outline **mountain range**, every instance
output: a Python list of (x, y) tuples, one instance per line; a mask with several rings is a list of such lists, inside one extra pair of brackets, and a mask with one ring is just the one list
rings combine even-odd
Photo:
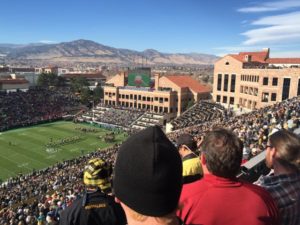
[(91, 63), (117, 64), (122, 65), (144, 64), (151, 65), (196, 65), (213, 64), (218, 58), (217, 56), (213, 55), (197, 53), (162, 53), (153, 49), (148, 49), (144, 51), (138, 51), (111, 47), (100, 44), (93, 41), (80, 39), (75, 41), (58, 43), (56, 44), (47, 44), (39, 43), (19, 45), (15, 44), (0, 44), (0, 59), (4, 62), (8, 63), (12, 62), (17, 63), (24, 63), (28, 62), (60, 64)]

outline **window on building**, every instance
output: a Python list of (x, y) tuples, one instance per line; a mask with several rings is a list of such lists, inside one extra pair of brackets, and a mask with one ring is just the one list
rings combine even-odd
[(278, 84), (278, 78), (276, 77), (277, 78), (274, 77), (272, 81), (272, 86), (277, 86)]
[(158, 97), (155, 97), (154, 100), (157, 101), (158, 101)]
[(218, 74), (217, 85), (217, 90), (220, 91), (221, 91), (222, 81), (222, 74)]
[(234, 97), (230, 97), (229, 104), (234, 105)]
[(225, 65), (229, 65), (229, 62), (226, 62)]
[(244, 91), (244, 86), (240, 86), (240, 93), (243, 93)]
[(159, 103), (163, 103), (163, 98), (161, 96), (159, 99)]
[(223, 91), (228, 91), (228, 80), (229, 76), (230, 75), (226, 74), (224, 76), (224, 84)]
[(258, 96), (258, 88), (254, 88), (254, 96)]
[(282, 100), (288, 99), (289, 98), (290, 84), (290, 78), (284, 78), (283, 84), (282, 95)]
[(227, 103), (227, 96), (223, 96), (223, 103)]
[(130, 99), (133, 99), (133, 95), (131, 93), (130, 95)]
[(268, 77), (264, 77), (263, 80), (263, 85), (268, 85)]
[(269, 93), (262, 93), (262, 102), (268, 102), (269, 98)]
[(251, 86), (249, 89), (249, 94), (252, 95), (253, 95), (253, 88)]
[(235, 92), (235, 86), (236, 80), (236, 76), (237, 75), (233, 74), (231, 76), (231, 86), (230, 90), (231, 92)]
[(138, 95), (138, 100), (141, 100), (141, 95)]
[(271, 101), (276, 101), (277, 94), (276, 93), (272, 93), (271, 96)]
[(168, 102), (168, 98), (164, 98), (164, 101), (167, 102)]
[(218, 95), (216, 97), (216, 102), (220, 102), (221, 101), (221, 97), (222, 96)]

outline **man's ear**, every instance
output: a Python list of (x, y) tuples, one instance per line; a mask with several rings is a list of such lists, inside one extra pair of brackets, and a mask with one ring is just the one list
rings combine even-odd
[(202, 152), (200, 155), (200, 160), (202, 165), (206, 165), (206, 159), (204, 154)]
[(121, 202), (116, 196), (114, 199), (116, 203), (121, 203)]
[(270, 154), (272, 158), (276, 158), (277, 153), (277, 149), (274, 147), (272, 147), (272, 151), (271, 149)]

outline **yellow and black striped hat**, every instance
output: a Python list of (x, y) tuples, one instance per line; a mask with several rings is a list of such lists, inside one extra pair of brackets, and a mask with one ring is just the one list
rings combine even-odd
[(84, 173), (84, 183), (85, 185), (94, 186), (98, 186), (101, 190), (106, 191), (110, 190), (111, 189), (111, 185), (109, 179), (109, 178), (111, 174), (111, 169), (107, 163), (99, 158), (95, 158), (90, 160), (85, 168)]

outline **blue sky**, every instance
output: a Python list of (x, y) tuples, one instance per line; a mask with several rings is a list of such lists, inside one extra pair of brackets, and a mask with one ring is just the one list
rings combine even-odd
[(0, 23), (0, 43), (34, 43), (38, 42), (55, 43), (80, 39), (92, 40), (105, 45), (120, 48), (126, 48), (140, 51), (151, 48), (162, 52), (179, 53), (185, 53), (194, 52), (221, 55), (242, 51), (254, 51), (267, 47), (271, 47), (271, 57), (300, 57), (300, 0), (253, 1), (247, 0), (142, 0), (21, 0), (3, 0), (1, 4)]

